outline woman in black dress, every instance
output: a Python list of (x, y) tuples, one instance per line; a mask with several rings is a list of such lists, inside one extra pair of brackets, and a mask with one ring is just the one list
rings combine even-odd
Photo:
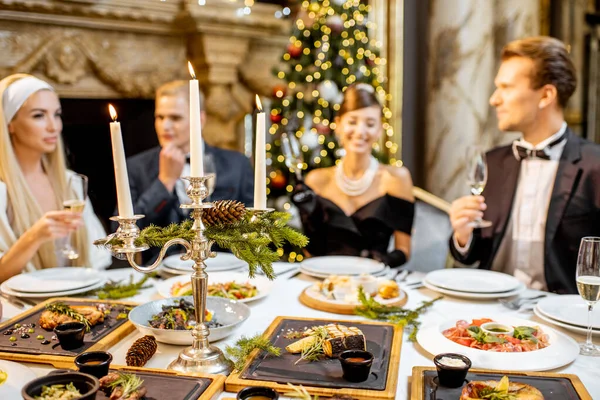
[[(414, 198), (412, 194), (412, 179), (407, 168), (380, 164), (372, 155), (372, 147), (382, 135), (382, 108), (371, 85), (357, 84), (347, 88), (336, 121), (336, 135), (340, 144), (345, 149), (345, 155), (335, 167), (316, 169), (307, 174), (304, 184), (298, 185), (292, 199), (300, 211), (304, 230), (310, 241), (306, 249), (309, 256), (342, 255), (368, 257), (381, 261), (392, 267), (397, 267), (405, 263), (409, 257), (411, 245), (411, 231), (414, 214)], [(394, 239), (394, 250), (387, 252), (392, 234)]]

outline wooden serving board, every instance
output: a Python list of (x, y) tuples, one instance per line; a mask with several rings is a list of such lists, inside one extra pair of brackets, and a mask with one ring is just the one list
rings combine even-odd
[[(583, 384), (576, 375), (541, 372), (498, 371), (483, 369), (470, 369), (467, 376), (467, 380), (499, 380), (506, 374), (511, 381), (528, 384), (535, 387), (542, 392), (545, 400), (593, 400)], [(462, 388), (446, 388), (437, 386), (437, 372), (435, 367), (412, 367), (411, 400), (459, 399)]]
[[(312, 395), (326, 396), (341, 395), (348, 395), (358, 399), (395, 399), (402, 342), (402, 328), (392, 324), (370, 321), (353, 321), (329, 319), (318, 319), (278, 316), (271, 324), (264, 333), (276, 347), (281, 347), (281, 357), (273, 357), (260, 350), (254, 350), (241, 372), (233, 372), (226, 380), (226, 391), (236, 392), (247, 386), (264, 386), (272, 388), (281, 393), (291, 392), (287, 383), (301, 385)], [(286, 339), (284, 335), (294, 330), (299, 331), (314, 326), (330, 324), (334, 323), (360, 328), (367, 340), (367, 350), (373, 353), (375, 358), (369, 378), (364, 382), (355, 383), (344, 380), (339, 359), (326, 359), (310, 363), (303, 361), (295, 364), (301, 355), (286, 352), (285, 347), (298, 339)]]
[[(109, 318), (105, 318), (105, 322), (98, 324), (92, 328), (90, 333), (85, 333), (84, 344), (81, 348), (70, 350), (65, 350), (61, 348), (57, 340), (52, 340), (54, 333), (39, 327), (39, 317), (45, 309), (46, 305), (58, 302), (62, 302), (68, 305), (89, 305), (102, 304), (126, 307), (135, 307), (137, 303), (114, 300), (104, 300), (77, 298), (51, 298), (20, 314), (0, 325), (0, 359), (24, 362), (50, 364), (56, 367), (72, 364), (75, 357), (83, 351), (99, 351), (107, 349), (127, 336), (135, 327), (127, 318), (121, 319), (116, 318), (120, 311), (118, 307), (112, 310)], [(5, 334), (8, 330), (12, 330), (16, 324), (23, 324), (35, 323), (34, 333), (29, 333), (30, 338), (21, 338), (19, 334)], [(43, 335), (45, 339), (50, 340), (51, 344), (41, 345), (42, 340), (35, 339), (39, 335)], [(11, 336), (15, 336), (18, 340), (14, 342), (8, 341)], [(11, 345), (16, 342), (16, 346)]]
[[(333, 301), (320, 298), (311, 290), (312, 286), (310, 286), (303, 290), (299, 297), (299, 301), (303, 304), (311, 308), (331, 313), (349, 315), (353, 315), (355, 314), (354, 310), (360, 305), (356, 304), (350, 304)], [(401, 295), (391, 301), (387, 301), (381, 304), (388, 306), (396, 306), (400, 307), (405, 305), (407, 303), (408, 297), (406, 293), (400, 289)], [(322, 294), (320, 297), (324, 297)]]

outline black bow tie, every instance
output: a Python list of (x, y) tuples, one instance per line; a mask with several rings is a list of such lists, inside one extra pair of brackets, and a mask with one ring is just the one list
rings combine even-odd
[(186, 157), (186, 163), (189, 164), (190, 163), (190, 159), (191, 159), (189, 155), (187, 156)]
[(525, 147), (518, 145), (518, 141), (513, 142), (513, 150), (515, 153), (516, 158), (520, 161), (524, 159), (528, 159), (535, 158), (545, 160), (550, 160), (550, 157), (547, 151), (551, 149), (554, 146), (560, 143), (567, 138), (564, 134), (552, 142), (542, 149), (529, 149)]

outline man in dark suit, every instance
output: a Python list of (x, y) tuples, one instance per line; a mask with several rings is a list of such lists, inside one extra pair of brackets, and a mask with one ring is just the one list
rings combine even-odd
[[(155, 125), (160, 147), (153, 148), (131, 157), (127, 160), (131, 193), (135, 213), (146, 216), (137, 222), (140, 229), (150, 225), (165, 226), (174, 222), (178, 223), (187, 218), (187, 214), (180, 208), (180, 204), (189, 200), (185, 191), (188, 183), (180, 178), (190, 175), (189, 161), (187, 157), (189, 153), (189, 86), (187, 81), (174, 81), (165, 84), (158, 88), (156, 94)], [(212, 159), (216, 171), (216, 183), (214, 191), (210, 197), (211, 201), (225, 199), (238, 200), (251, 207), (253, 200), (254, 181), (253, 170), (248, 159), (240, 153), (211, 146), (204, 143), (204, 151), (205, 159)], [(158, 249), (152, 249), (143, 253), (144, 262), (154, 259), (158, 253)], [(201, 93), (201, 124), (205, 121), (204, 101)]]
[[(522, 132), (523, 137), (511, 145), (496, 148), (487, 153), (488, 177), (482, 196), (465, 196), (452, 203), (450, 217), (454, 232), (450, 242), (451, 255), (460, 263), (469, 265), (479, 262), (479, 267), (509, 273), (533, 288), (560, 293), (577, 293), (575, 277), (579, 244), (583, 236), (600, 236), (600, 147), (575, 135), (564, 122), (564, 109), (576, 86), (576, 72), (567, 50), (561, 41), (547, 37), (535, 37), (511, 42), (502, 50), (502, 62), (495, 80), (496, 89), (489, 102), (496, 108), (499, 130)], [(491, 227), (473, 229), (473, 221), (480, 218), (491, 221)]]

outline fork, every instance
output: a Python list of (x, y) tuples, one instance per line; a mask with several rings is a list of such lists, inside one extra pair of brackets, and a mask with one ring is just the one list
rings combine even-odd
[(533, 301), (538, 300), (547, 296), (546, 294), (542, 294), (537, 296), (525, 298), (518, 298), (513, 300), (499, 299), (498, 301), (503, 305), (508, 308), (512, 310), (518, 310), (526, 303)]

